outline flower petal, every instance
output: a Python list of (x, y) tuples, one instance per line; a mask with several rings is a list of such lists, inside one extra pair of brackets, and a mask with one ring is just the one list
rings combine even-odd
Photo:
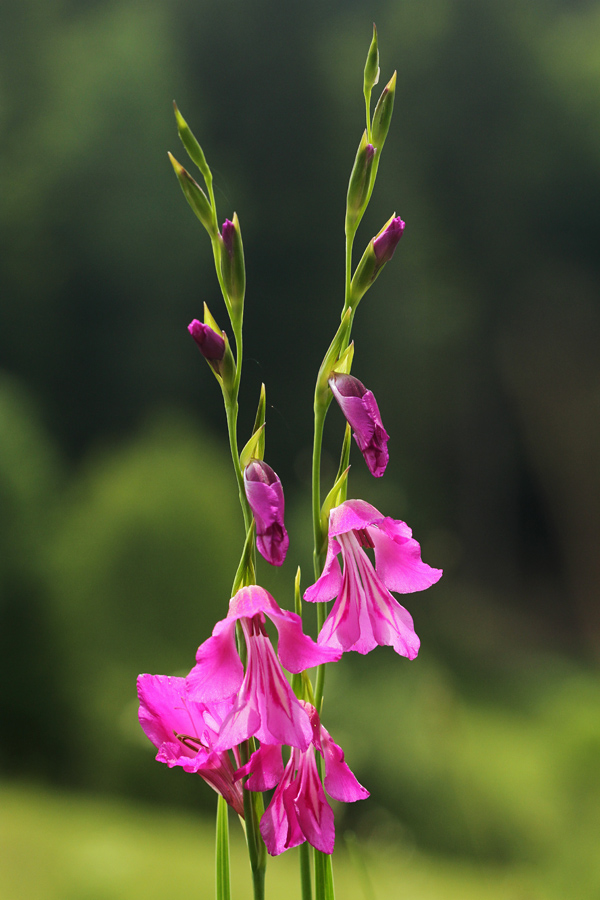
[(328, 794), (335, 799), (342, 802), (354, 802), (369, 796), (369, 792), (361, 785), (345, 762), (344, 753), (341, 747), (334, 742), (325, 728), (321, 725), (321, 743), (325, 764), (325, 773), (324, 785)]
[(324, 853), (329, 854), (333, 853), (335, 840), (334, 817), (333, 811), (326, 799), (322, 784), (318, 772), (313, 751), (311, 747), (307, 752), (302, 755), (298, 770), (299, 776), (297, 793), (293, 803), (300, 827), (307, 841), (314, 847)]
[(197, 663), (186, 677), (186, 687), (192, 699), (204, 702), (222, 700), (236, 694), (240, 687), (243, 677), (243, 666), (237, 652), (235, 641), (235, 620), (228, 618), (217, 623), (214, 627), (212, 637), (208, 638), (198, 649), (196, 656)]
[(247, 764), (235, 772), (236, 780), (246, 775), (250, 776), (245, 783), (246, 788), (253, 791), (265, 791), (274, 788), (283, 777), (284, 769), (280, 745), (261, 744), (259, 748), (252, 754)]
[(337, 555), (340, 551), (340, 547), (337, 541), (330, 536), (326, 561), (322, 574), (316, 582), (305, 591), (304, 596), (304, 600), (311, 602), (326, 602), (330, 600), (338, 594), (342, 583), (342, 574)]
[(369, 533), (375, 548), (376, 571), (388, 589), (402, 593), (408, 593), (426, 589), (438, 581), (442, 575), (442, 570), (433, 568), (421, 561), (421, 546), (412, 536), (411, 529), (404, 523), (385, 517), (376, 528), (369, 529)]

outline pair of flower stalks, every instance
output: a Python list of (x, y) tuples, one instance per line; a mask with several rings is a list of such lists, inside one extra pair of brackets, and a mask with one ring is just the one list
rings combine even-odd
[[(310, 846), (315, 848), (314, 887), (317, 900), (333, 897), (330, 857), (334, 847), (334, 815), (326, 796), (348, 803), (368, 796), (345, 762), (344, 754), (321, 722), (325, 666), (352, 650), (364, 655), (379, 645), (390, 646), (401, 656), (414, 659), (420, 646), (409, 612), (390, 594), (420, 591), (437, 582), (442, 573), (422, 562), (420, 548), (407, 524), (385, 516), (364, 500), (347, 499), (351, 430), (372, 476), (382, 477), (388, 462), (388, 439), (374, 395), (350, 372), (353, 359), (351, 328), (358, 303), (393, 254), (404, 230), (404, 222), (394, 214), (370, 243), (352, 273), (353, 239), (371, 196), (393, 109), (396, 73), (384, 89), (371, 118), (370, 94), (380, 75), (376, 28), (363, 74), (367, 125), (359, 146), (349, 183), (346, 212), (346, 281), (341, 323), (318, 372), (314, 403), (313, 509), (315, 581), (304, 593), (304, 601), (319, 603), (319, 632), (316, 641), (302, 631), (299, 569), (295, 581), (295, 612), (284, 610), (256, 580), (256, 549), (270, 565), (282, 565), (290, 543), (284, 523), (284, 495), (279, 477), (264, 460), (266, 395), (263, 384), (253, 434), (240, 453), (237, 441), (238, 396), (241, 374), (245, 271), (240, 225), (236, 213), (218, 229), (211, 173), (199, 144), (175, 106), (179, 137), (204, 178), (206, 191), (171, 157), (182, 191), (211, 238), (217, 274), (234, 337), (236, 354), (205, 304), (203, 322), (194, 319), (188, 329), (222, 387), (231, 448), (247, 537), (227, 613), (197, 650), (196, 663), (186, 677), (141, 675), (138, 680), (141, 728), (158, 749), (156, 760), (200, 775), (219, 795), (217, 858), (217, 897), (229, 898), (226, 802), (244, 820), (256, 899), (264, 896), (265, 848), (272, 856), (301, 845), (302, 898), (313, 898)], [(322, 505), (320, 463), (324, 421), (331, 399), (335, 398), (347, 421), (338, 476)], [(276, 651), (264, 625), (268, 617), (279, 633)], [(265, 811), (261, 792), (274, 790)], [(318, 667), (315, 687), (306, 670)], [(328, 615), (327, 603), (336, 600)], [(291, 685), (284, 671), (293, 674)]]

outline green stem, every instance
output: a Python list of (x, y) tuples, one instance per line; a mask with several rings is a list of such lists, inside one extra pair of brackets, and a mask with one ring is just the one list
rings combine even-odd
[(311, 873), (311, 855), (312, 849), (308, 842), (304, 842), (299, 848), (300, 873), (301, 885), (301, 900), (313, 900)]
[(216, 825), (216, 871), (215, 875), (216, 891), (216, 900), (230, 900), (230, 870), (229, 837), (228, 808), (227, 803), (220, 794), (218, 798)]
[[(264, 900), (265, 895), (266, 855), (266, 848), (259, 829), (259, 823), (264, 811), (264, 805), (261, 793), (253, 792), (244, 788), (243, 796), (244, 804), (245, 831), (253, 882), (254, 900)], [(247, 762), (252, 752), (250, 744), (254, 739), (249, 740), (240, 745), (240, 753), (242, 764)]]
[(244, 519), (245, 531), (247, 533), (251, 524), (252, 516), (245, 493), (243, 475), (241, 468), (237, 440), (237, 426), (238, 406), (237, 397), (232, 400), (226, 399), (225, 403), (230, 449), (235, 473), (238, 486), (239, 499)]
[(324, 425), (327, 407), (315, 397), (314, 413), (315, 415), (312, 468), (312, 502), (314, 547), (313, 554), (314, 571), (316, 579), (320, 576), (324, 562), (323, 549), (324, 538), (321, 523), (321, 503), (320, 488), (321, 466), (321, 456)]

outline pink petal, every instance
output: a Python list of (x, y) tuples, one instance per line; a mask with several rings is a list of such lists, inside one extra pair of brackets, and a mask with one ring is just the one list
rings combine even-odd
[(294, 799), (294, 806), (300, 827), (307, 841), (314, 847), (324, 853), (329, 854), (333, 853), (335, 840), (334, 817), (333, 811), (327, 802), (321, 781), (318, 774), (314, 753), (312, 749), (303, 754), (299, 764), (299, 780), (297, 793)]
[[(305, 839), (298, 823), (294, 807), (288, 793), (295, 795), (296, 790), (293, 784), (296, 762), (296, 756), (293, 751), (285, 770), (284, 775), (275, 791), (271, 802), (262, 817), (260, 825), (260, 831), (268, 851), (273, 856), (281, 854), (285, 850), (303, 843)], [(286, 803), (286, 792), (288, 795)]]
[(323, 571), (320, 577), (312, 586), (308, 588), (304, 594), (304, 600), (311, 602), (327, 602), (338, 595), (342, 581), (342, 574), (337, 555), (340, 551), (339, 543), (335, 539), (330, 537), (329, 541), (327, 557)]
[(325, 763), (325, 773), (324, 785), (328, 794), (335, 799), (342, 802), (353, 802), (368, 797), (369, 793), (357, 780), (344, 760), (344, 753), (340, 746), (334, 743), (326, 729), (321, 725), (321, 741)]
[(375, 507), (365, 501), (359, 500), (348, 500), (331, 511), (329, 523), (329, 538), (355, 530), (360, 530), (379, 522), (385, 518)]
[(240, 589), (230, 601), (228, 615), (228, 619), (252, 618), (256, 615), (262, 613), (270, 615), (272, 611), (279, 611), (280, 607), (270, 593), (263, 588), (257, 585), (250, 585)]
[(321, 646), (314, 642), (310, 636), (304, 634), (302, 628), (302, 620), (297, 614), (281, 610), (276, 614), (271, 612), (271, 617), (277, 627), (279, 636), (278, 647), (278, 655), (282, 664), (289, 672), (297, 673), (321, 664), (339, 660), (341, 652)]
[(198, 649), (196, 657), (197, 663), (187, 676), (186, 686), (192, 699), (204, 702), (223, 700), (236, 694), (240, 687), (243, 677), (243, 667), (237, 651), (235, 640), (235, 620), (228, 618), (217, 623), (214, 627), (212, 637), (207, 639)]
[(269, 790), (275, 787), (283, 777), (284, 769), (280, 745), (273, 745), (261, 744), (259, 748), (252, 754), (247, 764), (239, 769), (235, 774), (236, 780), (246, 775), (250, 776), (245, 783), (245, 787), (250, 790), (259, 792)]
[(412, 531), (405, 523), (386, 518), (379, 523), (379, 527), (370, 529), (369, 533), (375, 548), (376, 571), (388, 589), (402, 593), (408, 593), (426, 589), (439, 580), (442, 575), (442, 570), (433, 568), (422, 562), (420, 544), (411, 537)]

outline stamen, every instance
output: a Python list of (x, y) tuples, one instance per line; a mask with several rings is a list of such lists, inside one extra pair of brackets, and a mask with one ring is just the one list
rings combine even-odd
[(209, 749), (202, 742), (199, 738), (193, 736), (177, 733), (175, 730), (174, 733), (175, 737), (187, 748), (196, 752), (202, 747)]
[(374, 549), (374, 543), (368, 532), (366, 528), (361, 529), (355, 529), (354, 532), (358, 540), (361, 547)]

